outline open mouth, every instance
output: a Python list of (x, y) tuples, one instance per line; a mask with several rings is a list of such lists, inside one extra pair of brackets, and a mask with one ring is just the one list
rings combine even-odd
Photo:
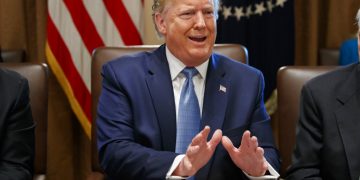
[(189, 37), (189, 39), (191, 39), (193, 41), (200, 42), (204, 42), (206, 40), (206, 36), (204, 37)]

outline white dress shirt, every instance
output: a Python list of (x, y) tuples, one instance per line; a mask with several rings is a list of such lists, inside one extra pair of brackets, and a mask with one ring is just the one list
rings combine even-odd
[[(176, 121), (178, 118), (178, 109), (181, 91), (183, 85), (186, 79), (186, 77), (181, 72), (186, 66), (178, 59), (166, 48), (166, 55), (168, 62), (172, 81), (174, 96), (176, 111)], [(204, 93), (205, 89), (205, 82), (207, 71), (208, 64), (208, 60), (202, 64), (198, 66), (195, 67), (199, 73), (193, 77), (194, 90), (198, 99), (200, 111), (200, 114), (202, 114), (203, 100)]]

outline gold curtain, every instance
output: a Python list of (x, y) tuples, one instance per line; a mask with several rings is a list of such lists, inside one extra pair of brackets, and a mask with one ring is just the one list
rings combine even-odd
[[(296, 44), (295, 55), (295, 65), (318, 65), (319, 48), (338, 48), (341, 42), (355, 34), (357, 30), (355, 23), (355, 15), (360, 5), (360, 0), (295, 0), (295, 40)], [(47, 174), (49, 179), (69, 180), (76, 179), (85, 179), (86, 175), (90, 172), (90, 141), (86, 136), (72, 111), (64, 93), (53, 75), (50, 72), (49, 87), (49, 103), (48, 126), (48, 147)], [(46, 62), (45, 58), (44, 47), (46, 36), (46, 0), (0, 0), (0, 47), (4, 49), (25, 49), (27, 62)], [(151, 23), (145, 28), (154, 28)], [(146, 44), (158, 43), (149, 40)], [(148, 37), (144, 39), (157, 39)]]

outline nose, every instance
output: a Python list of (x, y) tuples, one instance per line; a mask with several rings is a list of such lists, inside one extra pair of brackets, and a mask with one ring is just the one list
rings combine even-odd
[(201, 29), (205, 27), (206, 26), (205, 22), (205, 18), (203, 13), (201, 12), (197, 12), (195, 18), (195, 28), (197, 29)]

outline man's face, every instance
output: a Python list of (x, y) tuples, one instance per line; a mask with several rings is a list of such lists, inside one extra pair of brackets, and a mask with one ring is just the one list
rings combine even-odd
[(163, 13), (159, 14), (155, 14), (155, 19), (159, 32), (164, 36), (166, 44), (170, 51), (187, 66), (196, 66), (201, 64), (210, 57), (216, 36), (216, 23), (213, 0), (168, 0), (165, 6)]

